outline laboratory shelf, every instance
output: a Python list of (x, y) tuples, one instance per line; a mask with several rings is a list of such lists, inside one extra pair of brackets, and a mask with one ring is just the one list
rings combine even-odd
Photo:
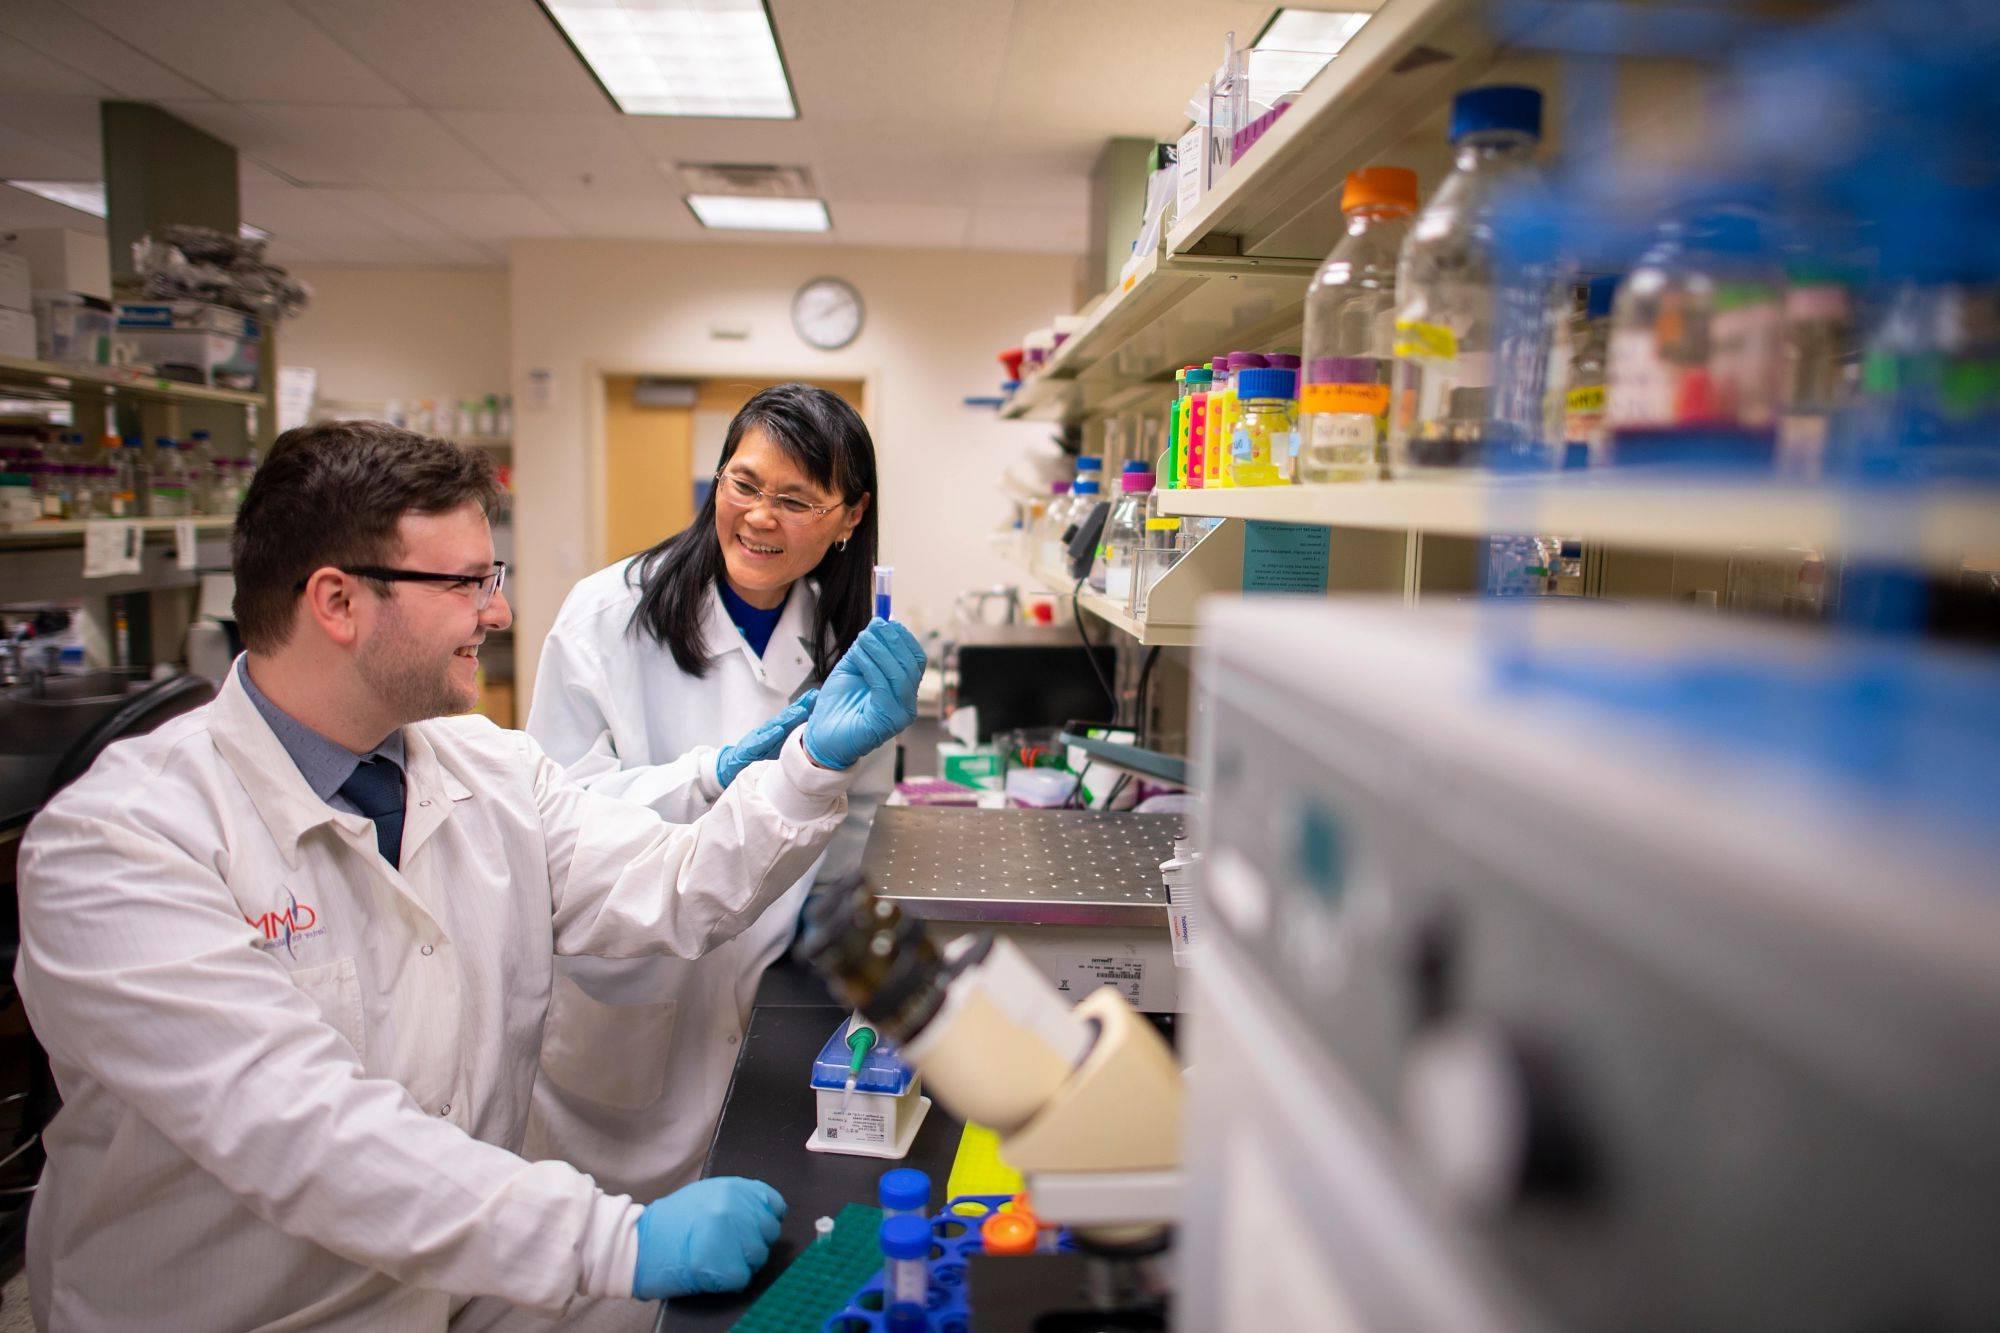
[(1112, 766), (1182, 786), (1188, 785), (1188, 760), (1181, 756), (1171, 755), (1137, 746), (1104, 740), (1064, 731), (1060, 737), (1062, 744), (1083, 750), (1087, 754)]
[[(137, 527), (149, 537), (173, 533), (179, 523), (191, 520), (174, 518), (106, 519), (84, 521), (41, 520), (22, 524), (0, 524), (0, 550), (52, 546), (83, 546), (85, 533), (91, 522), (108, 522), (127, 523)], [(192, 520), (198, 533), (228, 532), (234, 527), (234, 516), (194, 516)]]
[(1196, 643), (1196, 626), (1190, 623), (1161, 623), (1133, 617), (1123, 604), (1096, 593), (1085, 591), (1078, 600), (1080, 608), (1143, 646), (1186, 647)]
[(1855, 489), (1778, 481), (1646, 478), (1606, 473), (1542, 478), (1469, 478), (1162, 492), (1162, 509), (1169, 513), (1474, 537), (1494, 533), (1545, 533), (1631, 548), (1689, 552), (1727, 552), (1741, 547), (1806, 546), (1859, 557), (1913, 562), (1947, 570), (2000, 553), (2000, 485), (1966, 485)]
[(74, 397), (79, 390), (100, 390), (150, 401), (177, 403), (220, 403), (241, 406), (265, 406), (265, 396), (255, 393), (209, 387), (154, 377), (118, 367), (56, 363), (0, 356), (0, 385), (19, 390), (37, 390), (49, 396)]
[(1167, 389), (1177, 368), (1213, 357), (1217, 348), (1271, 348), (1282, 342), (1295, 346), (1303, 318), (1303, 296), (1318, 260), (1154, 255), (1090, 312), (1085, 325), (1059, 347), (1039, 375), (1024, 383), (1001, 408), (1001, 418), (1076, 421), (1126, 406), (1145, 406), (1148, 388)]
[[(1347, 172), (1376, 160), (1447, 106), (1452, 96), (1487, 73), (1503, 46), (1490, 21), (1492, 6), (1483, 0), (1385, 0), (1370, 20), (1303, 91), (1291, 107), (1166, 236), (1167, 255), (1214, 254), (1323, 256), (1339, 233), (1338, 194)], [(1442, 145), (1442, 124), (1434, 138)]]

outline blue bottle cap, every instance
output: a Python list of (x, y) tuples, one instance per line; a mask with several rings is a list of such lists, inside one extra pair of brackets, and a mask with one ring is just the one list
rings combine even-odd
[(1259, 399), (1290, 399), (1296, 397), (1297, 371), (1277, 368), (1253, 368), (1239, 372), (1236, 382), (1236, 390), (1239, 401)]
[(1131, 459), (1124, 463), (1122, 469), (1123, 474), (1138, 472), (1151, 472), (1151, 467), (1146, 461), (1138, 459)]
[(1085, 456), (1079, 455), (1076, 460), (1076, 466), (1078, 470), (1096, 469), (1101, 470), (1102, 466), (1102, 458), (1098, 456)]
[(932, 1246), (930, 1223), (925, 1218), (908, 1215), (887, 1218), (881, 1225), (879, 1235), (882, 1252), (887, 1258), (907, 1260), (927, 1258)]
[(1471, 134), (1493, 131), (1505, 131), (1523, 133), (1540, 140), (1543, 97), (1538, 89), (1521, 85), (1488, 85), (1462, 91), (1453, 100), (1448, 138), (1454, 143)]
[(1620, 275), (1597, 275), (1587, 281), (1586, 315), (1593, 319), (1609, 316), (1612, 310), (1616, 289), (1620, 281)]
[(927, 1212), (931, 1183), (926, 1173), (918, 1169), (905, 1167), (888, 1171), (879, 1179), (878, 1196), (882, 1208), (890, 1210)]

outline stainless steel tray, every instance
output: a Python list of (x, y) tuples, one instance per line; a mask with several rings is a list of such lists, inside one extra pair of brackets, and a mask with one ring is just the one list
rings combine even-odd
[(896, 902), (908, 914), (925, 919), (1098, 926), (1149, 926), (1163, 924), (1166, 901), (1158, 866), (1172, 855), (1172, 840), (1184, 823), (1180, 815), (1028, 810), (982, 810), (912, 806), (879, 808), (863, 857), (862, 877), (875, 896)]

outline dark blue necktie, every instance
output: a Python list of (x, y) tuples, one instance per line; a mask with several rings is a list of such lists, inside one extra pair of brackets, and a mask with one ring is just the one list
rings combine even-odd
[(399, 866), (405, 814), (403, 773), (393, 761), (385, 758), (372, 758), (359, 763), (337, 791), (376, 824), (378, 851), (392, 865)]

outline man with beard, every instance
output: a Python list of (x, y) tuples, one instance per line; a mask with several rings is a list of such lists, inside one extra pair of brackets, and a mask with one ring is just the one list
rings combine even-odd
[(30, 1224), (31, 1300), (42, 1329), (440, 1329), (475, 1294), (558, 1313), (579, 1296), (639, 1299), (742, 1287), (767, 1256), (785, 1202), (760, 1181), (706, 1179), (642, 1207), (561, 1163), (520, 1158), (555, 954), (695, 956), (740, 932), (809, 868), (841, 821), (852, 765), (912, 721), (923, 652), (900, 626), (874, 621), (830, 674), (803, 726), (772, 759), (746, 768), (705, 817), (686, 826), (571, 784), (528, 737), (470, 716), (481, 642), (512, 622), (486, 515), (499, 490), (482, 454), (375, 423), (343, 421), (282, 435), (244, 500), (231, 545), (244, 652), (213, 703), (108, 752), (38, 817), (22, 845), (19, 985), (65, 1100), (45, 1137), (48, 1160)]

